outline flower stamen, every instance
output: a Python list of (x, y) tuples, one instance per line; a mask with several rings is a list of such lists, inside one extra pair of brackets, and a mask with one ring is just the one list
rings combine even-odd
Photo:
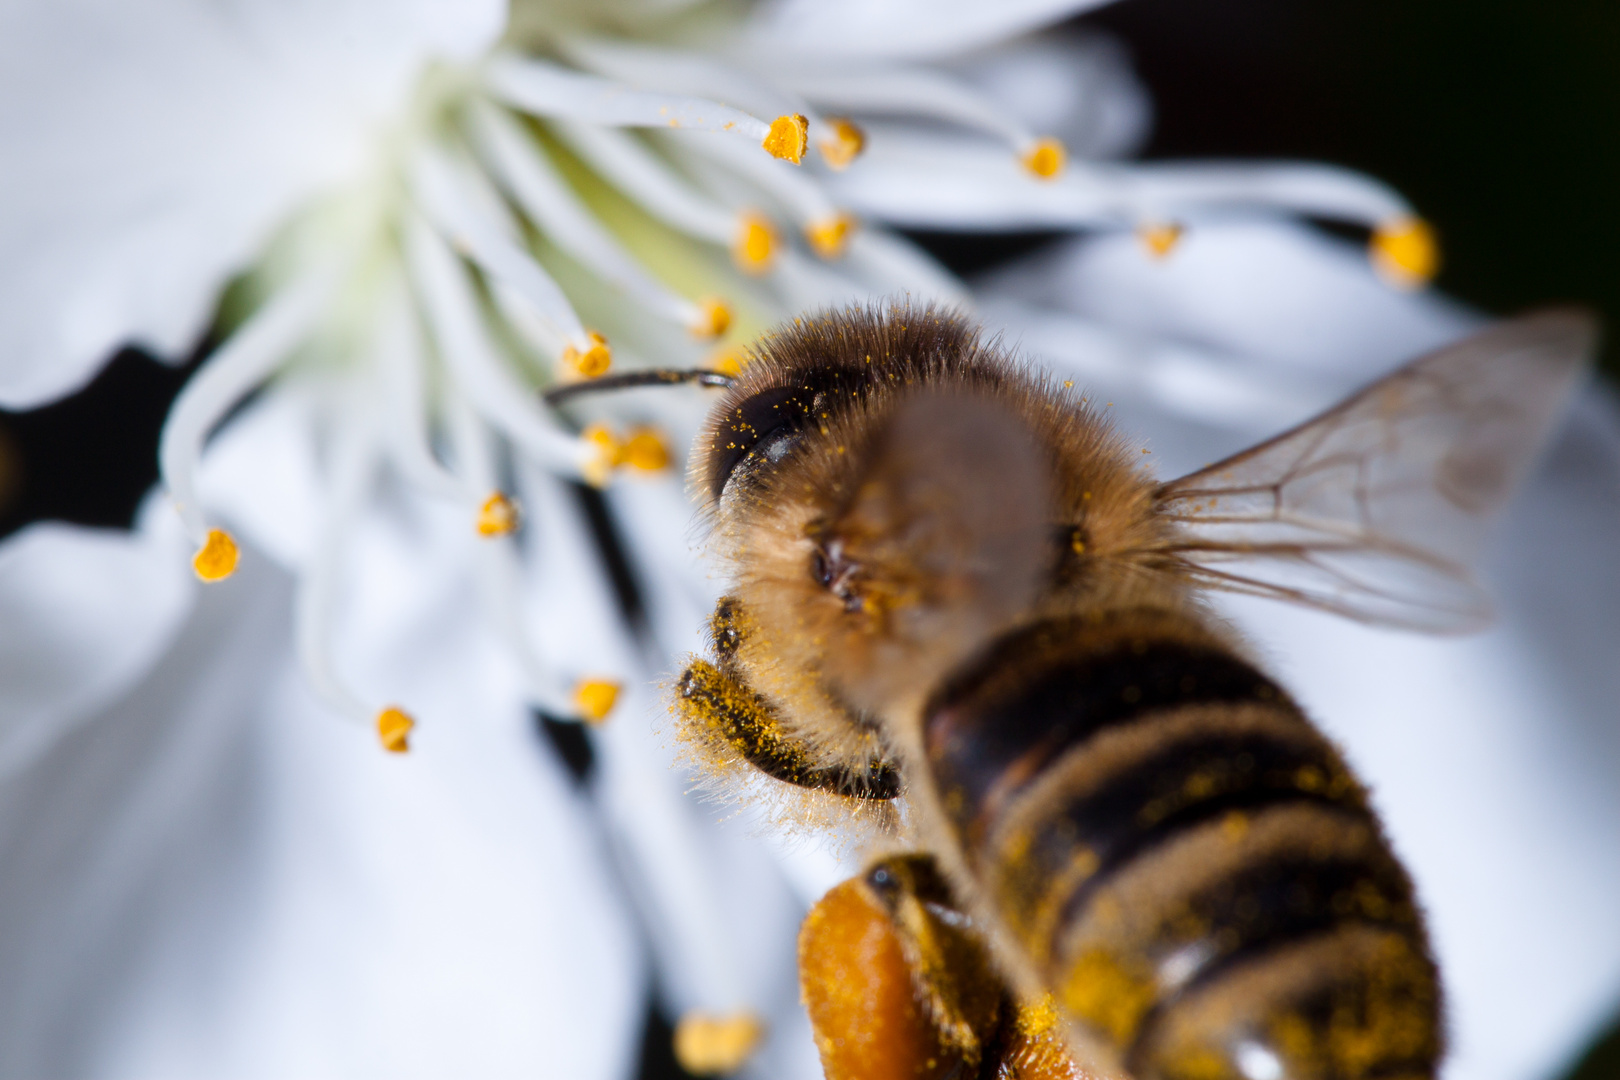
[(1172, 222), (1156, 222), (1140, 225), (1136, 231), (1137, 237), (1154, 259), (1161, 259), (1167, 257), (1180, 241), (1186, 230), (1182, 225)]
[(830, 132), (817, 140), (817, 146), (828, 166), (837, 171), (845, 170), (865, 148), (865, 135), (863, 130), (850, 119), (843, 117), (828, 117), (824, 120)]
[(720, 297), (706, 297), (697, 302), (696, 307), (698, 318), (692, 326), (693, 335), (701, 340), (712, 340), (723, 336), (731, 325), (732, 313), (729, 305)]
[(808, 224), (804, 228), (804, 236), (814, 252), (823, 259), (834, 259), (843, 255), (856, 224), (852, 215), (844, 212), (838, 212), (831, 216)]
[(603, 723), (612, 710), (621, 692), (621, 684), (611, 680), (594, 678), (581, 680), (576, 686), (574, 693), (574, 704), (585, 721), (593, 725)]
[(379, 739), (384, 749), (391, 753), (402, 754), (409, 751), (409, 736), (415, 725), (414, 719), (398, 706), (390, 706), (380, 711), (376, 716), (375, 725)]
[(1374, 231), (1369, 242), (1370, 255), (1375, 269), (1386, 282), (1400, 289), (1417, 289), (1428, 283), (1438, 271), (1440, 262), (1439, 246), (1434, 230), (1428, 223), (1415, 216), (1401, 216), (1382, 222)]
[(734, 1072), (744, 1064), (761, 1042), (765, 1033), (765, 1025), (754, 1013), (744, 1011), (725, 1015), (714, 1015), (693, 1011), (682, 1015), (674, 1031), (673, 1048), (678, 1062), (686, 1072), (696, 1075), (725, 1075)]
[(767, 272), (774, 259), (776, 244), (775, 230), (768, 218), (758, 212), (748, 211), (739, 216), (732, 250), (735, 263), (743, 271), (756, 276)]
[(801, 163), (808, 141), (808, 119), (802, 114), (786, 114), (776, 118), (771, 124), (768, 133), (760, 144), (772, 156), (797, 165)]
[(509, 535), (517, 530), (521, 522), (521, 508), (517, 502), (502, 492), (494, 492), (481, 505), (476, 522), (477, 531), (482, 537), (491, 538)]
[(1065, 168), (1067, 153), (1064, 144), (1058, 139), (1051, 137), (1043, 137), (1034, 141), (1021, 156), (1022, 165), (1033, 175), (1042, 180), (1049, 180), (1058, 176)]
[(239, 561), (239, 549), (233, 538), (224, 530), (215, 528), (209, 530), (203, 546), (194, 554), (193, 565), (197, 577), (203, 581), (211, 583), (223, 580), (233, 574)]
[(583, 350), (571, 344), (565, 347), (561, 357), (561, 365), (567, 372), (584, 379), (597, 378), (607, 373), (611, 366), (612, 358), (611, 350), (603, 336), (594, 330), (586, 333), (587, 342)]
[(672, 456), (667, 442), (657, 430), (652, 428), (639, 428), (632, 431), (620, 451), (619, 460), (625, 466), (643, 472), (657, 472), (668, 468)]

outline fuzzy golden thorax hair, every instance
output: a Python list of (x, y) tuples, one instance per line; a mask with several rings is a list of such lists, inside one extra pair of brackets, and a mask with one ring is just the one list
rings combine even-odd
[(786, 704), (800, 734), (840, 758), (848, 750), (826, 734), (860, 713), (891, 714), (927, 692), (935, 681), (1006, 629), (1039, 617), (1105, 609), (1125, 593), (1133, 604), (1182, 608), (1190, 602), (1152, 555), (1167, 528), (1153, 515), (1153, 482), (1110, 425), (1071, 387), (1028, 369), (953, 310), (897, 304), (886, 307), (855, 307), (799, 318), (762, 339), (738, 382), (714, 410), (691, 463), (690, 482), (712, 525), (712, 549), (726, 561), (735, 595), (756, 626), (745, 662), (760, 690)]

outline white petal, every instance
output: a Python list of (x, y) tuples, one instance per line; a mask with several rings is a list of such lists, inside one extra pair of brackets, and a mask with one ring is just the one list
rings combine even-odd
[(980, 47), (1101, 5), (1108, 0), (1006, 0), (1000, 3), (984, 3), (979, 0), (889, 0), (883, 4), (864, 0), (772, 0), (754, 13), (745, 39), (751, 51), (774, 49), (824, 56), (890, 56), (923, 57), (946, 55)]
[(1166, 257), (1156, 257), (1132, 234), (1115, 234), (1066, 240), (1006, 268), (981, 282), (983, 293), (1072, 312), (1119, 329), (1178, 340), (1302, 371), (1344, 372), (1350, 380), (1370, 379), (1394, 364), (1458, 336), (1479, 322), (1477, 318), (1436, 293), (1416, 294), (1391, 289), (1376, 277), (1363, 250), (1289, 221), (1234, 220), (1190, 227)]
[(358, 542), (355, 599), (393, 622), (365, 641), (356, 674), (368, 688), (384, 683), (421, 721), (411, 754), (401, 759), (312, 701), (289, 653), (291, 582), (254, 550), (233, 579), (205, 590), (184, 631), (147, 679), (0, 791), (0, 947), (8, 973), (0, 985), (0, 1072), (9, 1075), (139, 1077), (563, 1076), (610, 1080), (630, 1071), (645, 987), (634, 935), (583, 810), (561, 769), (536, 742), (511, 667), (468, 609), (465, 569), (432, 559), (455, 515), (429, 509), (425, 520), (374, 515)]
[(178, 520), (162, 501), (149, 499), (135, 532), (86, 528), (52, 522), (36, 523), (0, 544), (0, 778), (14, 775), (86, 716), (124, 692), (155, 663), (192, 604), (193, 586)]
[(120, 343), (134, 339), (168, 355), (183, 352), (203, 329), (225, 275), (242, 270), (281, 218), (316, 191), (354, 173), (370, 151), (379, 120), (401, 109), (420, 65), (433, 54), (468, 55), (500, 32), (504, 6), (495, 0), (417, 0), (407, 5), (351, 0), (338, 4), (250, 2), (223, 8), (206, 0), (159, 0), (134, 6), (105, 0), (67, 0), (49, 4), (9, 4), (0, 11), (0, 141), (8, 164), (0, 174), (0, 406), (34, 406), (80, 386)]

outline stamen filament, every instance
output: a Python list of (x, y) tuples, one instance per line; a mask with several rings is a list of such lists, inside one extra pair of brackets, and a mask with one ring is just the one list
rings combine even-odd
[(695, 190), (660, 157), (638, 140), (616, 129), (557, 121), (551, 129), (597, 173), (659, 220), (684, 233), (715, 244), (731, 244), (736, 214)]
[(577, 475), (590, 458), (589, 449), (557, 426), (499, 358), (480, 321), (477, 302), (466, 273), (440, 237), (420, 218), (413, 218), (406, 232), (407, 261), (437, 341), (440, 355), (475, 406), (517, 444), (547, 466)]
[(531, 115), (563, 118), (607, 126), (670, 128), (731, 133), (758, 145), (770, 131), (768, 123), (746, 112), (703, 98), (637, 90), (609, 79), (572, 70), (540, 60), (504, 54), (491, 59), (484, 67), (484, 84), (493, 97)]
[(382, 425), (389, 451), (389, 460), (404, 479), (413, 486), (440, 497), (458, 499), (469, 497), (458, 478), (439, 461), (432, 449), (428, 433), (428, 417), (424, 388), (426, 355), (418, 324), (408, 307), (404, 282), (396, 278), (388, 284), (379, 303), (373, 350), (372, 369), (378, 373), (382, 386), (381, 404), (386, 415)]
[(701, 314), (691, 302), (675, 294), (645, 272), (601, 225), (557, 172), (541, 146), (525, 135), (509, 117), (486, 103), (476, 103), (469, 108), (469, 130), (479, 154), (525, 214), (559, 248), (666, 319), (690, 327), (700, 324)]
[(783, 80), (802, 95), (824, 107), (859, 113), (907, 114), (952, 123), (991, 134), (1021, 154), (1035, 142), (1034, 134), (990, 98), (963, 81), (937, 71), (915, 68), (841, 67), (835, 70), (788, 72)]
[(480, 203), (489, 212), (499, 206), (498, 198), (477, 173), (452, 161), (445, 153), (424, 150), (417, 155), (412, 168), (412, 189), (429, 218), (453, 244), (491, 276), (505, 283), (553, 333), (567, 341), (584, 341), (585, 331), (566, 296), (536, 260), (519, 246), (514, 225), (479, 214)]
[(241, 398), (266, 379), (314, 326), (340, 277), (334, 266), (312, 272), (279, 292), (238, 328), (183, 387), (162, 428), (159, 451), (160, 472), (191, 541), (202, 545), (209, 531), (196, 490), (197, 471), (203, 444), (211, 430)]

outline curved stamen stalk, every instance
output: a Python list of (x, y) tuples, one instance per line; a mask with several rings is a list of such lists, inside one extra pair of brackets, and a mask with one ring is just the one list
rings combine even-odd
[(336, 612), (335, 593), (339, 583), (345, 540), (351, 534), (377, 465), (374, 431), (370, 411), (361, 405), (351, 421), (335, 429), (331, 457), (331, 474), (320, 532), (310, 559), (299, 578), (295, 599), (295, 640), (297, 655), (314, 691), (336, 711), (351, 720), (367, 726), (380, 710), (369, 708), (338, 672), (334, 657), (333, 624)]
[(392, 465), (409, 484), (442, 498), (465, 500), (474, 496), (453, 473), (440, 462), (431, 447), (427, 402), (424, 389), (427, 359), (419, 325), (409, 305), (406, 285), (396, 274), (385, 286), (378, 308), (372, 348), (373, 368), (381, 383), (382, 424)]
[(468, 109), (469, 130), (475, 150), (528, 218), (548, 239), (607, 281), (640, 300), (650, 311), (692, 330), (701, 330), (708, 321), (698, 305), (673, 293), (646, 273), (602, 226), (557, 173), (540, 145), (526, 136), (510, 118), (488, 102), (472, 102)]
[(472, 285), (455, 256), (424, 219), (415, 216), (406, 230), (406, 254), (411, 276), (430, 323), (442, 359), (471, 403), (509, 438), (546, 466), (577, 477), (592, 458), (592, 451), (579, 440), (563, 431), (538, 405), (500, 358), (482, 323)]
[(184, 386), (166, 420), (160, 437), (159, 458), (161, 475), (191, 540), (201, 544), (210, 532), (197, 493), (196, 476), (203, 443), (220, 419), (249, 392), (265, 380), (314, 327), (339, 277), (336, 267), (327, 266), (309, 273), (277, 293), (227, 339)]
[(499, 281), (526, 305), (550, 334), (580, 349), (590, 348), (588, 335), (568, 299), (557, 284), (519, 244), (517, 230), (495, 193), (481, 175), (441, 150), (422, 148), (411, 163), (412, 190), (428, 217), (453, 246), (471, 258), (490, 277)]
[(637, 90), (599, 76), (587, 74), (541, 60), (502, 53), (484, 65), (484, 85), (492, 97), (531, 115), (568, 119), (617, 127), (677, 128), (739, 135), (759, 148), (770, 134), (772, 124), (744, 111), (703, 98)]
[(705, 193), (699, 193), (662, 158), (624, 131), (559, 120), (550, 128), (596, 172), (656, 218), (687, 235), (719, 245), (731, 245), (738, 230), (738, 213), (720, 205)]
[[(542, 660), (523, 621), (521, 571), (510, 533), (486, 533), (478, 542), (475, 571), (479, 602), (493, 630), (503, 641), (523, 673), (525, 687), (534, 705), (553, 716), (572, 715), (570, 696), (563, 680)], [(467, 400), (457, 393), (447, 394), (448, 427), (458, 475), (469, 488), (494, 493), (499, 488), (491, 435)]]
[(755, 116), (803, 115), (813, 128), (824, 127), (824, 121), (802, 96), (774, 83), (765, 83), (737, 69), (685, 51), (674, 51), (643, 42), (614, 41), (600, 37), (568, 36), (557, 42), (566, 58), (584, 68), (624, 83), (665, 92), (731, 103)]

